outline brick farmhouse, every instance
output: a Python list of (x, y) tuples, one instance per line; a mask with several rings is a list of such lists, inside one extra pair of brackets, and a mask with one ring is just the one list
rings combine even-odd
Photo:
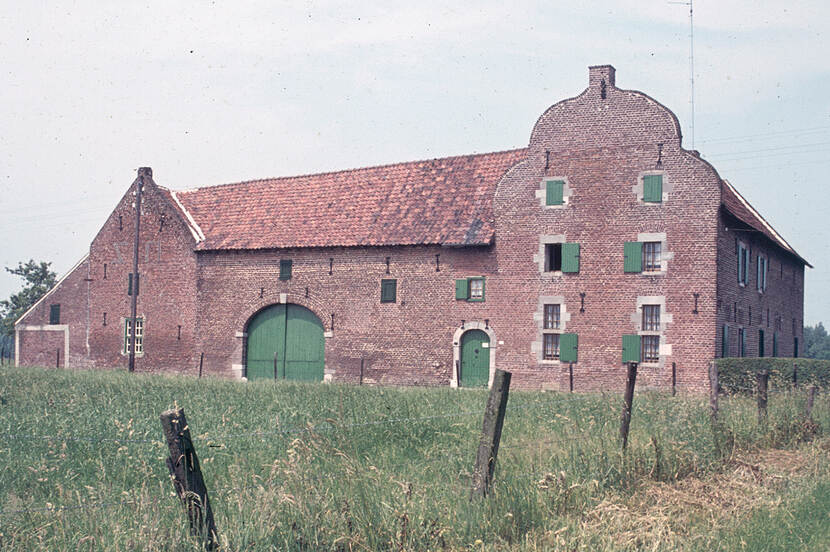
[[(649, 387), (667, 387), (675, 363), (678, 387), (692, 390), (706, 387), (708, 361), (717, 356), (797, 356), (803, 327), (804, 268), (810, 266), (708, 162), (682, 146), (677, 116), (646, 94), (616, 87), (613, 66), (590, 66), (588, 87), (579, 96), (556, 103), (538, 118), (526, 148), (294, 177), (277, 178), (175, 191), (155, 184), (150, 168), (143, 168), (90, 245), (89, 253), (15, 324), (18, 364), (105, 368), (125, 366), (132, 339), (131, 299), (136, 292), (135, 363), (138, 371), (195, 373), (203, 353), (203, 373), (247, 379), (277, 378), (386, 384), (470, 386), (489, 384), (496, 367), (512, 370), (514, 385), (567, 389), (571, 367), (576, 390), (621, 387), (627, 361), (640, 361), (640, 380)], [(133, 278), (136, 187), (142, 186), (137, 278)]]

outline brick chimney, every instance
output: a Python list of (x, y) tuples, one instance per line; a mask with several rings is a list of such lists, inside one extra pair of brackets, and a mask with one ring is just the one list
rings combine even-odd
[(142, 167), (138, 169), (138, 176), (144, 176), (148, 177), (152, 180), (152, 168), (150, 167)]
[(596, 66), (589, 66), (589, 88), (594, 89), (601, 90), (603, 81), (606, 87), (615, 87), (615, 68), (610, 65), (598, 65)]

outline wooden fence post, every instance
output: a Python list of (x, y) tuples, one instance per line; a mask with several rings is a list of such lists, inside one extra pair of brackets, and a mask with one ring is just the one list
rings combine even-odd
[(634, 391), (636, 379), (638, 363), (634, 362), (628, 362), (628, 373), (622, 413), (621, 418), (620, 434), (622, 442), (622, 449), (624, 452), (627, 446), (631, 415)]
[(676, 396), (676, 362), (672, 362), (672, 389), (671, 393), (673, 397)]
[(768, 382), (769, 374), (767, 371), (763, 371), (756, 374), (757, 384), (757, 395), (758, 417), (758, 424), (765, 424), (767, 417), (768, 389)]
[(165, 411), (161, 414), (160, 418), (170, 455), (166, 461), (174, 488), (186, 510), (192, 535), (200, 538), (207, 550), (215, 550), (218, 546), (218, 536), (208, 495), (201, 471), (197, 455), (190, 436), (190, 431), (182, 408)]
[(60, 348), (57, 348), (56, 351), (56, 368), (60, 368)]
[(485, 409), (482, 433), (473, 471), (471, 496), (486, 497), (492, 482), (498, 451), (508, 397), (511, 378), (512, 373), (496, 369), (493, 382)]
[(274, 375), (274, 381), (278, 380), (278, 353), (276, 350), (274, 353), (273, 369)]
[(364, 371), (364, 367), (365, 359), (361, 357), (360, 366), (359, 381), (359, 385), (363, 385)]
[(574, 379), (573, 366), (573, 362), (569, 362), (569, 390), (572, 394), (574, 390)]
[(809, 389), (808, 394), (807, 401), (805, 409), (805, 419), (808, 420), (811, 418), (811, 414), (814, 404), (815, 397), (817, 389), (816, 385), (812, 385)]
[(716, 361), (712, 360), (709, 366), (710, 396), (710, 415), (713, 437), (714, 446), (717, 453), (721, 455), (721, 429), (719, 423), (719, 375)]
[(793, 371), (792, 380), (793, 388), (797, 388), (798, 384), (798, 367), (796, 362), (793, 362)]
[(200, 357), (199, 368), (198, 377), (200, 378), (202, 377), (203, 365), (204, 356), (204, 352), (201, 352)]

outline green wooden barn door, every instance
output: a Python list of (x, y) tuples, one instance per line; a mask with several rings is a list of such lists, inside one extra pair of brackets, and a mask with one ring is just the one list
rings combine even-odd
[(318, 318), (309, 310), (302, 306), (280, 304), (268, 307), (259, 312), (248, 325), (247, 350), (247, 376), (249, 380), (275, 378), (274, 354), (277, 354), (276, 379), (289, 379), (311, 381), (323, 380), (324, 350), (323, 328)]
[(464, 333), (461, 340), (461, 379), (459, 386), (468, 387), (487, 386), (489, 381), (489, 369), (490, 361), (489, 338), (486, 333), (481, 330), (471, 330)]
[(309, 381), (322, 381), (324, 373), (324, 332), (320, 320), (308, 309), (299, 305), (287, 304), (285, 348), (285, 369), (286, 379)]

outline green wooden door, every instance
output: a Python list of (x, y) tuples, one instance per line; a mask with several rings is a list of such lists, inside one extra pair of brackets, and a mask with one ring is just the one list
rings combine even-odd
[(324, 340), (322, 323), (311, 311), (302, 306), (281, 304), (270, 306), (259, 312), (248, 325), (247, 350), (247, 376), (249, 380), (266, 378), (275, 379), (275, 370), (274, 359), (276, 353), (276, 378), (312, 381), (319, 381), (323, 379), (324, 354)]
[(462, 335), (461, 342), (461, 375), (459, 386), (468, 387), (487, 386), (489, 381), (489, 369), (490, 361), (489, 338), (483, 330), (469, 330)]

